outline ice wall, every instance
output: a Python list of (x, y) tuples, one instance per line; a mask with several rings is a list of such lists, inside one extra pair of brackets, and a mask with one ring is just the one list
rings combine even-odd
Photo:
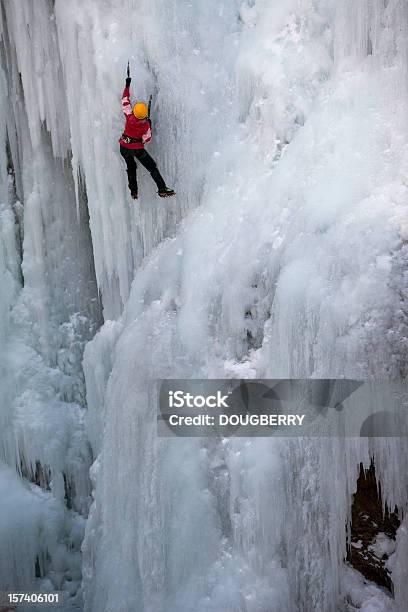
[[(8, 364), (7, 405), (14, 408), (4, 414), (22, 434), (17, 449), (7, 437), (7, 458), (16, 452), (52, 465), (56, 475), (71, 473), (79, 503), (87, 503), (87, 449), (81, 425), (83, 398), (80, 365), (83, 343), (98, 317), (91, 265), (93, 259), (106, 322), (85, 352), (87, 431), (96, 459), (91, 470), (94, 497), (83, 546), (85, 610), (111, 612), (262, 612), (309, 609), (331, 612), (343, 605), (342, 579), (346, 524), (359, 464), (374, 455), (387, 501), (406, 507), (406, 450), (402, 442), (228, 440), (159, 440), (155, 434), (156, 394), (149, 380), (164, 377), (350, 376), (395, 378), (406, 374), (407, 110), (405, 80), (407, 63), (406, 4), (396, 0), (334, 0), (176, 1), (26, 1), (17, 3), (5, 0), (2, 5), (5, 77), (1, 83), (16, 184), (3, 174), (5, 236), (1, 258), (7, 290), (0, 304), (6, 314), (11, 306), (23, 347), (16, 360), (22, 377), (14, 381), (15, 363)], [(140, 98), (154, 93), (153, 115), (155, 140), (150, 149), (178, 196), (174, 201), (157, 200), (150, 179), (140, 172), (141, 198), (137, 205), (129, 200), (123, 163), (116, 148), (123, 121), (119, 102), (127, 59), (132, 65), (133, 89)], [(396, 602), (403, 611), (406, 546), (401, 527), (395, 571)], [(19, 238), (13, 220), (21, 208), (9, 204), (24, 199), (23, 265), (24, 289), (19, 278)], [(62, 431), (54, 447), (40, 446), (41, 436), (24, 423), (38, 424), (42, 432)], [(92, 245), (80, 231), (88, 207)], [(64, 493), (57, 477), (51, 493), (62, 503)], [(76, 258), (69, 260), (70, 244), (80, 235)], [(41, 524), (41, 513), (32, 513), (33, 525)], [(14, 394), (22, 382), (26, 397)], [(5, 99), (5, 86), (16, 112)]]
[[(209, 162), (219, 142), (229, 130), (224, 119), (231, 105), (230, 84), (232, 75), (225, 70), (226, 54), (235, 52), (233, 44), (228, 44), (234, 33), (234, 5), (212, 3), (188, 5), (181, 10), (155, 2), (56, 2), (54, 6), (45, 0), (38, 2), (4, 3), (11, 37), (16, 43), (17, 60), (25, 93), (30, 102), (27, 109), (30, 130), (36, 139), (44, 120), (51, 133), (54, 154), (61, 157), (69, 150), (77, 192), (80, 176), (86, 185), (96, 273), (106, 318), (118, 316), (128, 296), (131, 281), (142, 258), (165, 236), (172, 235), (181, 216), (200, 201), (203, 185), (201, 168)], [(123, 117), (118, 111), (128, 59), (132, 68), (134, 96), (147, 98), (151, 92), (154, 96), (153, 111), (155, 142), (151, 148), (167, 180), (179, 193), (179, 204), (168, 208), (157, 198), (149, 177), (140, 179), (144, 195), (140, 210), (128, 201), (124, 161), (117, 155), (118, 139), (123, 130)], [(211, 27), (215, 17), (223, 27)]]
[(70, 593), (72, 602), (81, 603), (81, 560), (80, 549), (90, 498), (89, 467), (93, 457), (84, 428), (85, 389), (81, 363), (84, 345), (93, 336), (101, 321), (100, 309), (87, 216), (86, 196), (82, 186), (77, 199), (69, 158), (69, 135), (63, 98), (57, 99), (62, 86), (59, 79), (58, 56), (50, 2), (30, 3), (1, 2), (0, 7), (0, 122), (1, 126), (0, 165), (0, 466), (0, 582), (2, 590), (63, 590)]
[[(282, 442), (264, 440), (211, 442), (157, 440), (154, 433), (155, 395), (145, 378), (204, 376), (398, 376), (405, 372), (406, 321), (404, 310), (406, 171), (406, 105), (401, 77), (405, 70), (405, 44), (398, 25), (405, 10), (401, 3), (359, 3), (359, 28), (354, 29), (355, 11), (335, 2), (257, 2), (238, 6), (234, 63), (223, 68), (235, 75), (229, 112), (230, 134), (217, 148), (217, 157), (203, 172), (204, 195), (200, 209), (188, 216), (174, 239), (165, 241), (144, 262), (134, 281), (114, 352), (111, 376), (88, 384), (89, 408), (93, 423), (103, 393), (106, 418), (100, 458), (97, 465), (95, 501), (85, 540), (86, 609), (123, 610), (296, 610), (300, 609), (335, 610), (341, 605), (342, 562), (345, 552), (345, 529), (359, 462), (376, 458), (389, 502), (406, 506), (405, 449), (397, 442), (338, 441)], [(86, 351), (87, 368), (104, 358), (103, 346), (111, 343), (112, 329), (108, 327)], [(186, 8), (169, 2), (178, 23)], [(179, 52), (180, 36), (167, 43)], [(112, 572), (120, 578), (113, 585), (109, 578)]]

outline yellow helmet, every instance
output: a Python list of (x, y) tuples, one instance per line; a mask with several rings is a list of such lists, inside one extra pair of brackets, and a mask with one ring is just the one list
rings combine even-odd
[(141, 119), (145, 119), (148, 115), (148, 109), (146, 104), (142, 102), (138, 102), (134, 105), (133, 109), (133, 113), (136, 118)]

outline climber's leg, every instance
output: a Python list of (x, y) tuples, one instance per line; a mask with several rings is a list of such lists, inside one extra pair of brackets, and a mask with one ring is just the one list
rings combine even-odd
[(128, 181), (128, 185), (131, 192), (132, 197), (136, 200), (138, 194), (137, 175), (137, 165), (135, 159), (135, 150), (125, 148), (121, 146), (120, 151), (122, 156), (125, 160), (127, 167)]
[(150, 173), (152, 178), (155, 182), (157, 186), (159, 192), (167, 190), (166, 184), (157, 167), (155, 160), (151, 157), (147, 151), (143, 149), (138, 149), (140, 150), (135, 151), (136, 157), (140, 162)]

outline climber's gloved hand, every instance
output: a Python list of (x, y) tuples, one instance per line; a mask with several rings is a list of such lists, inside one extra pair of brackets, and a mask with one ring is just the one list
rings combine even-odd
[(126, 78), (126, 87), (129, 88), (131, 81), (131, 77), (127, 77), (129, 78)]

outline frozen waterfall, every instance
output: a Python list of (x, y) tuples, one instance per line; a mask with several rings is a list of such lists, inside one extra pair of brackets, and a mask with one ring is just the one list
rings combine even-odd
[[(407, 377), (408, 297), (408, 6), (404, 0), (86, 0), (0, 0), (0, 131), (0, 517), (0, 590), (64, 590), (69, 596), (65, 609), (95, 612), (328, 612), (357, 610), (406, 610), (408, 553), (406, 517), (401, 523), (391, 564), (394, 598), (372, 585), (362, 587), (344, 564), (352, 500), (361, 462), (368, 468), (373, 457), (386, 504), (405, 512), (408, 500), (408, 450), (405, 438), (294, 439), (242, 438), (158, 438), (156, 428), (157, 392), (153, 380), (167, 378), (324, 378), (397, 379)], [(144, 99), (153, 94), (154, 141), (149, 149), (178, 195), (170, 201), (157, 199), (149, 176), (139, 171), (141, 200), (131, 202), (117, 140), (123, 128), (120, 100), (127, 61), (131, 60), (133, 93)]]

